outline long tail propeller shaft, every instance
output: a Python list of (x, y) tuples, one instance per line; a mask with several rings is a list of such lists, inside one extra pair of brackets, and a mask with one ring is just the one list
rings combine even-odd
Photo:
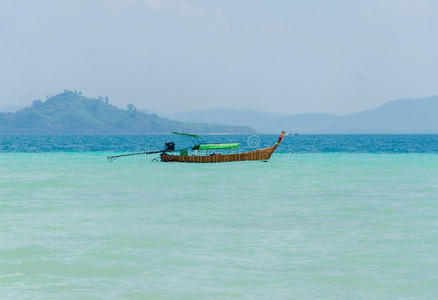
[(153, 154), (165, 152), (161, 150), (157, 150), (159, 151), (143, 152), (141, 152), (126, 154), (117, 155), (113, 156), (107, 156), (108, 161), (110, 162), (120, 157), (132, 156), (141, 155)]

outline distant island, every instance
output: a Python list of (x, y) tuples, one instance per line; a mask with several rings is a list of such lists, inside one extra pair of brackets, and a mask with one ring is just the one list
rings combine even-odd
[(108, 103), (108, 97), (90, 98), (82, 96), (80, 92), (65, 90), (63, 93), (50, 97), (46, 101), (34, 100), (31, 106), (14, 112), (0, 113), (0, 134), (5, 135), (88, 135), (125, 134), (139, 135), (146, 134), (167, 134), (173, 131), (179, 131), (203, 134), (214, 133), (252, 133), (256, 131), (248, 126), (239, 126), (216, 124), (201, 122), (184, 122), (171, 120), (137, 110), (134, 105), (129, 103), (126, 110), (118, 108)]
[(171, 119), (185, 121), (189, 120), (199, 122), (207, 120), (214, 122), (220, 120), (224, 123), (232, 125), (244, 125), (249, 126), (262, 133), (277, 133), (281, 130), (294, 133), (351, 134), (367, 134), (404, 133), (408, 134), (419, 133), (438, 133), (438, 96), (428, 98), (395, 100), (382, 105), (374, 109), (342, 116), (331, 114), (315, 113), (288, 115), (254, 110), (220, 108), (204, 110), (194, 110), (182, 113), (167, 115)]
[[(170, 114), (152, 113), (144, 109), (137, 109), (133, 104), (128, 104), (126, 109), (122, 109), (109, 104), (107, 97), (90, 98), (83, 96), (80, 92), (65, 90), (63, 93), (50, 97), (45, 101), (35, 100), (30, 107), (20, 109), (14, 112), (0, 112), (0, 134), (5, 135), (83, 135), (128, 134), (136, 135), (151, 134), (167, 134), (173, 131), (180, 131), (203, 134), (226, 134), (279, 133), (282, 129), (289, 133), (312, 134), (389, 134), (438, 133), (438, 96), (418, 99), (408, 99), (391, 101), (376, 108), (343, 116), (331, 114), (315, 113), (288, 115), (254, 110), (218, 108), (203, 110), (194, 110), (182, 113)], [(15, 106), (3, 108), (13, 110)]]

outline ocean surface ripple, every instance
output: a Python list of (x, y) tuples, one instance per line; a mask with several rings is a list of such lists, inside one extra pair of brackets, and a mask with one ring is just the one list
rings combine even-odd
[[(200, 165), (153, 162), (153, 157), (133, 157), (106, 162), (106, 153), (141, 150), (145, 140), (154, 148), (163, 145), (162, 137), (106, 136), (99, 137), (3, 137), (0, 158), (0, 299), (339, 299), (434, 299), (438, 293), (438, 169), (437, 136), (307, 136), (287, 137), (279, 153), (275, 153), (269, 162), (245, 162)], [(208, 136), (209, 141), (240, 141), (245, 144), (248, 136)], [(278, 136), (270, 135), (260, 137), (260, 147), (271, 145)]]
[[(438, 153), (438, 135), (299, 135), (297, 136), (286, 136), (283, 142), (277, 151), (282, 152), (309, 153), (331, 153), (336, 152), (359, 153)], [(124, 136), (0, 136), (0, 152), (91, 152), (100, 151), (113, 152), (153, 150), (163, 148), (164, 140), (176, 142), (177, 148), (191, 146), (190, 138), (172, 135), (162, 136), (155, 135), (135, 136), (126, 135)], [(267, 147), (276, 142), (277, 135), (259, 134), (261, 135), (207, 135), (201, 136), (201, 141), (212, 143), (241, 142), (241, 150), (250, 150), (256, 147)]]

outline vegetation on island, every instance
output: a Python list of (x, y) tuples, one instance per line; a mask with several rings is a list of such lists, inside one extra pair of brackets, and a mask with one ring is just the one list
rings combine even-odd
[(133, 104), (128, 104), (126, 109), (121, 109), (108, 103), (108, 97), (90, 98), (83, 96), (81, 92), (65, 90), (63, 93), (50, 97), (45, 101), (35, 100), (30, 107), (25, 108), (13, 113), (0, 113), (0, 134), (7, 135), (22, 135), (26, 134), (33, 135), (86, 135), (109, 134), (167, 134), (173, 131), (179, 131), (199, 133), (254, 133), (253, 129), (247, 126), (236, 126), (216, 124), (183, 122), (171, 120), (138, 110)]

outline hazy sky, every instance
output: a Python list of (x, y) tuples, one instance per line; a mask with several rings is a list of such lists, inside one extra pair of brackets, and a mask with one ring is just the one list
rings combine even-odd
[(233, 108), (249, 108), (290, 113), (313, 112), (348, 113), (373, 107), (393, 99), (438, 95), (438, 0), (341, 1), (293, 0), (262, 1), (254, 0), (243, 1), (139, 0), (0, 0), (0, 106), (25, 104), (49, 94), (61, 92), (64, 88), (81, 90), (87, 96), (109, 96), (111, 103), (121, 106), (131, 102), (140, 107), (155, 111), (174, 112), (198, 108), (228, 107)]

